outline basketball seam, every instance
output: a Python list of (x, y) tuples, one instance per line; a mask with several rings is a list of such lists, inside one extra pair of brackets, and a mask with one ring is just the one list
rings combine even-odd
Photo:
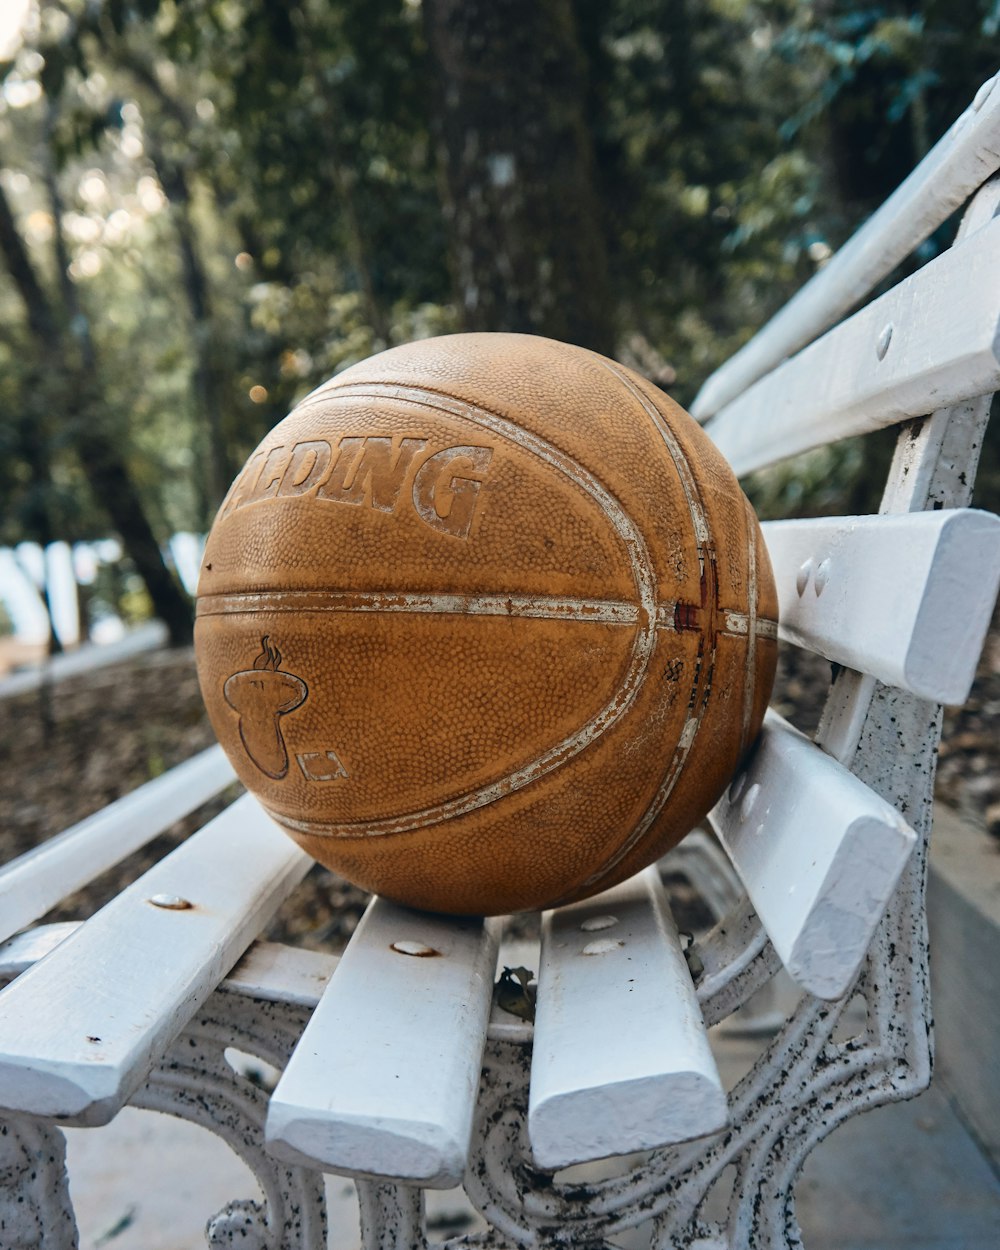
[(747, 603), (748, 607), (747, 652), (745, 659), (744, 700), (740, 748), (741, 755), (748, 745), (756, 682), (756, 661), (757, 635), (755, 627), (757, 611), (758, 584), (755, 520), (751, 513), (749, 501), (744, 498), (744, 515), (747, 527)]
[[(465, 594), (385, 591), (337, 591), (289, 590), (269, 592), (224, 592), (200, 596), (196, 610), (198, 617), (261, 613), (392, 613), (424, 615), (452, 615), (460, 618), (555, 619), (574, 623), (636, 626), (640, 609), (626, 601), (498, 594)], [(655, 628), (677, 633), (676, 614), (682, 607), (688, 614), (701, 612), (700, 606), (664, 599), (657, 607)], [(716, 623), (717, 632), (727, 636), (747, 636), (751, 618), (749, 614), (726, 608), (721, 627)], [(753, 630), (759, 637), (775, 638), (778, 623), (753, 615)]]
[[(703, 721), (711, 691), (717, 645), (717, 628), (715, 616), (718, 610), (718, 580), (714, 575), (715, 555), (700, 490), (684, 451), (659, 408), (624, 374), (609, 361), (601, 360), (604, 367), (623, 384), (638, 402), (661, 437), (674, 464), (687, 500), (693, 528), (698, 537), (699, 557), (704, 577), (710, 564), (713, 570), (712, 593), (712, 618), (708, 628), (711, 638), (711, 653), (707, 667), (697, 663), (689, 697), (689, 712), (682, 728), (670, 762), (642, 818), (600, 869), (564, 895), (564, 899), (574, 898), (580, 890), (591, 891), (613, 875), (616, 869), (644, 838), (666, 805), (681, 773), (683, 766)], [(705, 684), (697, 712), (691, 717), (690, 708), (696, 702), (699, 685), (703, 679)], [(699, 660), (704, 652), (699, 648)]]

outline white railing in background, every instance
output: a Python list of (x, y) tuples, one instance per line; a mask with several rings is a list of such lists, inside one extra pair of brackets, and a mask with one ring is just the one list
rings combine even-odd
[[(11, 622), (13, 636), (18, 642), (28, 645), (43, 645), (49, 641), (52, 626), (63, 647), (72, 647), (86, 640), (98, 643), (115, 642), (125, 634), (125, 625), (113, 611), (90, 623), (85, 639), (81, 627), (79, 588), (94, 585), (102, 565), (113, 566), (124, 559), (123, 547), (116, 538), (71, 544), (57, 540), (43, 548), (39, 543), (24, 542), (13, 548), (0, 546), (0, 600)], [(205, 540), (203, 535), (179, 531), (168, 540), (166, 554), (186, 591), (194, 595)], [(44, 595), (47, 588), (51, 611), (52, 623), (45, 606)]]

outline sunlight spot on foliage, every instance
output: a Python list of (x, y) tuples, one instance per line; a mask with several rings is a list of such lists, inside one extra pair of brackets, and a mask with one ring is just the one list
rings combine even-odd
[(81, 98), (92, 107), (99, 108), (106, 106), (109, 83), (103, 72), (95, 71), (82, 80), (79, 87), (79, 93)]
[(652, 61), (658, 61), (663, 59), (665, 48), (663, 37), (659, 32), (649, 27), (643, 27), (624, 36), (609, 40), (609, 47), (613, 56), (626, 62), (638, 57), (643, 57)]
[(0, 9), (0, 59), (5, 60), (13, 59), (19, 49), (30, 13), (31, 0), (5, 0)]
[(107, 220), (104, 229), (104, 242), (113, 245), (122, 242), (128, 235), (133, 225), (133, 217), (126, 209), (120, 208), (113, 211)]
[(267, 401), (268, 396), (268, 392), (266, 388), (258, 384), (251, 387), (248, 392), (249, 398), (256, 404), (261, 404)]
[(69, 267), (69, 272), (73, 278), (92, 278), (100, 272), (103, 266), (103, 258), (97, 250), (88, 248), (82, 251)]
[(486, 159), (490, 180), (493, 186), (500, 188), (508, 187), (514, 182), (516, 173), (516, 164), (514, 156), (508, 153), (490, 154)]
[(96, 218), (77, 212), (68, 212), (62, 216), (62, 226), (67, 237), (75, 242), (85, 244), (94, 243), (100, 238), (102, 231), (101, 222)]
[(0, 172), (0, 178), (11, 195), (18, 196), (26, 194), (31, 188), (31, 179), (25, 172), (6, 169)]
[(253, 258), (251, 254), (245, 251), (241, 251), (234, 259), (234, 265), (240, 271), (245, 272), (251, 269), (253, 265)]
[(87, 203), (94, 206), (104, 203), (108, 197), (108, 185), (104, 173), (98, 169), (88, 169), (81, 179), (78, 188), (79, 195)]
[(709, 205), (709, 187), (698, 185), (689, 185), (682, 189), (679, 196), (681, 207), (687, 215), (695, 217), (703, 216), (707, 213)]
[(281, 373), (287, 377), (307, 377), (313, 367), (313, 359), (310, 353), (301, 348), (294, 350), (285, 350), (281, 356)]
[(166, 197), (155, 178), (148, 176), (144, 176), (137, 182), (137, 193), (141, 206), (147, 213), (152, 214), (160, 211), (166, 205)]
[(121, 151), (129, 160), (136, 160), (144, 154), (144, 146), (137, 127), (127, 126), (122, 132), (120, 142)]
[(751, 34), (751, 44), (756, 50), (764, 52), (769, 51), (773, 43), (773, 31), (769, 24), (765, 24), (754, 29)]
[(53, 218), (49, 212), (42, 210), (35, 210), (28, 215), (25, 224), (25, 232), (28, 242), (33, 245), (45, 244), (51, 240), (53, 232)]
[(42, 88), (40, 82), (33, 80), (23, 81), (13, 75), (6, 80), (3, 86), (3, 98), (10, 107), (14, 109), (25, 108), (38, 101), (42, 95)]

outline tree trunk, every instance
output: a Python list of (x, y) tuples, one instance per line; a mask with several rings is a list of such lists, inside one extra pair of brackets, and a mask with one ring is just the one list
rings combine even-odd
[[(192, 193), (185, 165), (170, 156), (148, 125), (145, 146), (170, 207), (178, 245), (184, 288), (192, 321), (192, 344), (195, 360), (192, 381), (196, 404), (204, 420), (204, 446), (195, 446), (195, 455), (205, 466), (203, 481), (199, 482), (201, 507), (206, 525), (210, 524), (238, 467), (231, 463), (224, 427), (230, 399), (211, 297), (211, 287), (192, 216)], [(109, 24), (104, 24), (101, 37), (112, 60), (130, 73), (183, 135), (197, 123), (193, 112), (164, 88), (152, 64), (115, 34)]]
[(438, 74), (437, 125), (446, 215), (450, 224), (452, 262), (464, 329), (517, 331), (543, 334), (611, 354), (614, 334), (603, 221), (595, 183), (593, 150), (585, 119), (585, 68), (569, 0), (423, 0), (427, 39)]
[(166, 566), (160, 546), (117, 447), (103, 434), (93, 432), (86, 437), (77, 438), (76, 450), (91, 489), (103, 504), (150, 596), (155, 614), (166, 624), (171, 645), (179, 646), (189, 644), (194, 633), (191, 606), (174, 573)]
[(195, 357), (193, 384), (197, 405), (203, 416), (207, 447), (199, 450), (206, 465), (205, 479), (202, 484), (204, 519), (206, 524), (210, 524), (235, 474), (236, 466), (230, 463), (223, 425), (229, 398), (211, 303), (210, 285), (200, 251), (191, 212), (191, 194), (185, 170), (176, 162), (169, 160), (152, 138), (147, 135), (147, 149), (171, 208), (178, 245), (184, 286), (191, 318), (192, 346)]

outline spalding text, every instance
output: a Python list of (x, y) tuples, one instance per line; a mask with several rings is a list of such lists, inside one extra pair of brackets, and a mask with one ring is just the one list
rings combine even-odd
[(220, 511), (220, 519), (239, 508), (264, 501), (311, 495), (317, 501), (370, 507), (385, 513), (396, 513), (402, 500), (408, 500), (418, 518), (440, 533), (464, 539), (470, 534), (482, 483), (493, 454), (491, 447), (459, 445), (447, 447), (424, 456), (429, 441), (420, 437), (342, 436), (335, 445), (325, 440), (309, 440), (256, 453), (234, 483)]

